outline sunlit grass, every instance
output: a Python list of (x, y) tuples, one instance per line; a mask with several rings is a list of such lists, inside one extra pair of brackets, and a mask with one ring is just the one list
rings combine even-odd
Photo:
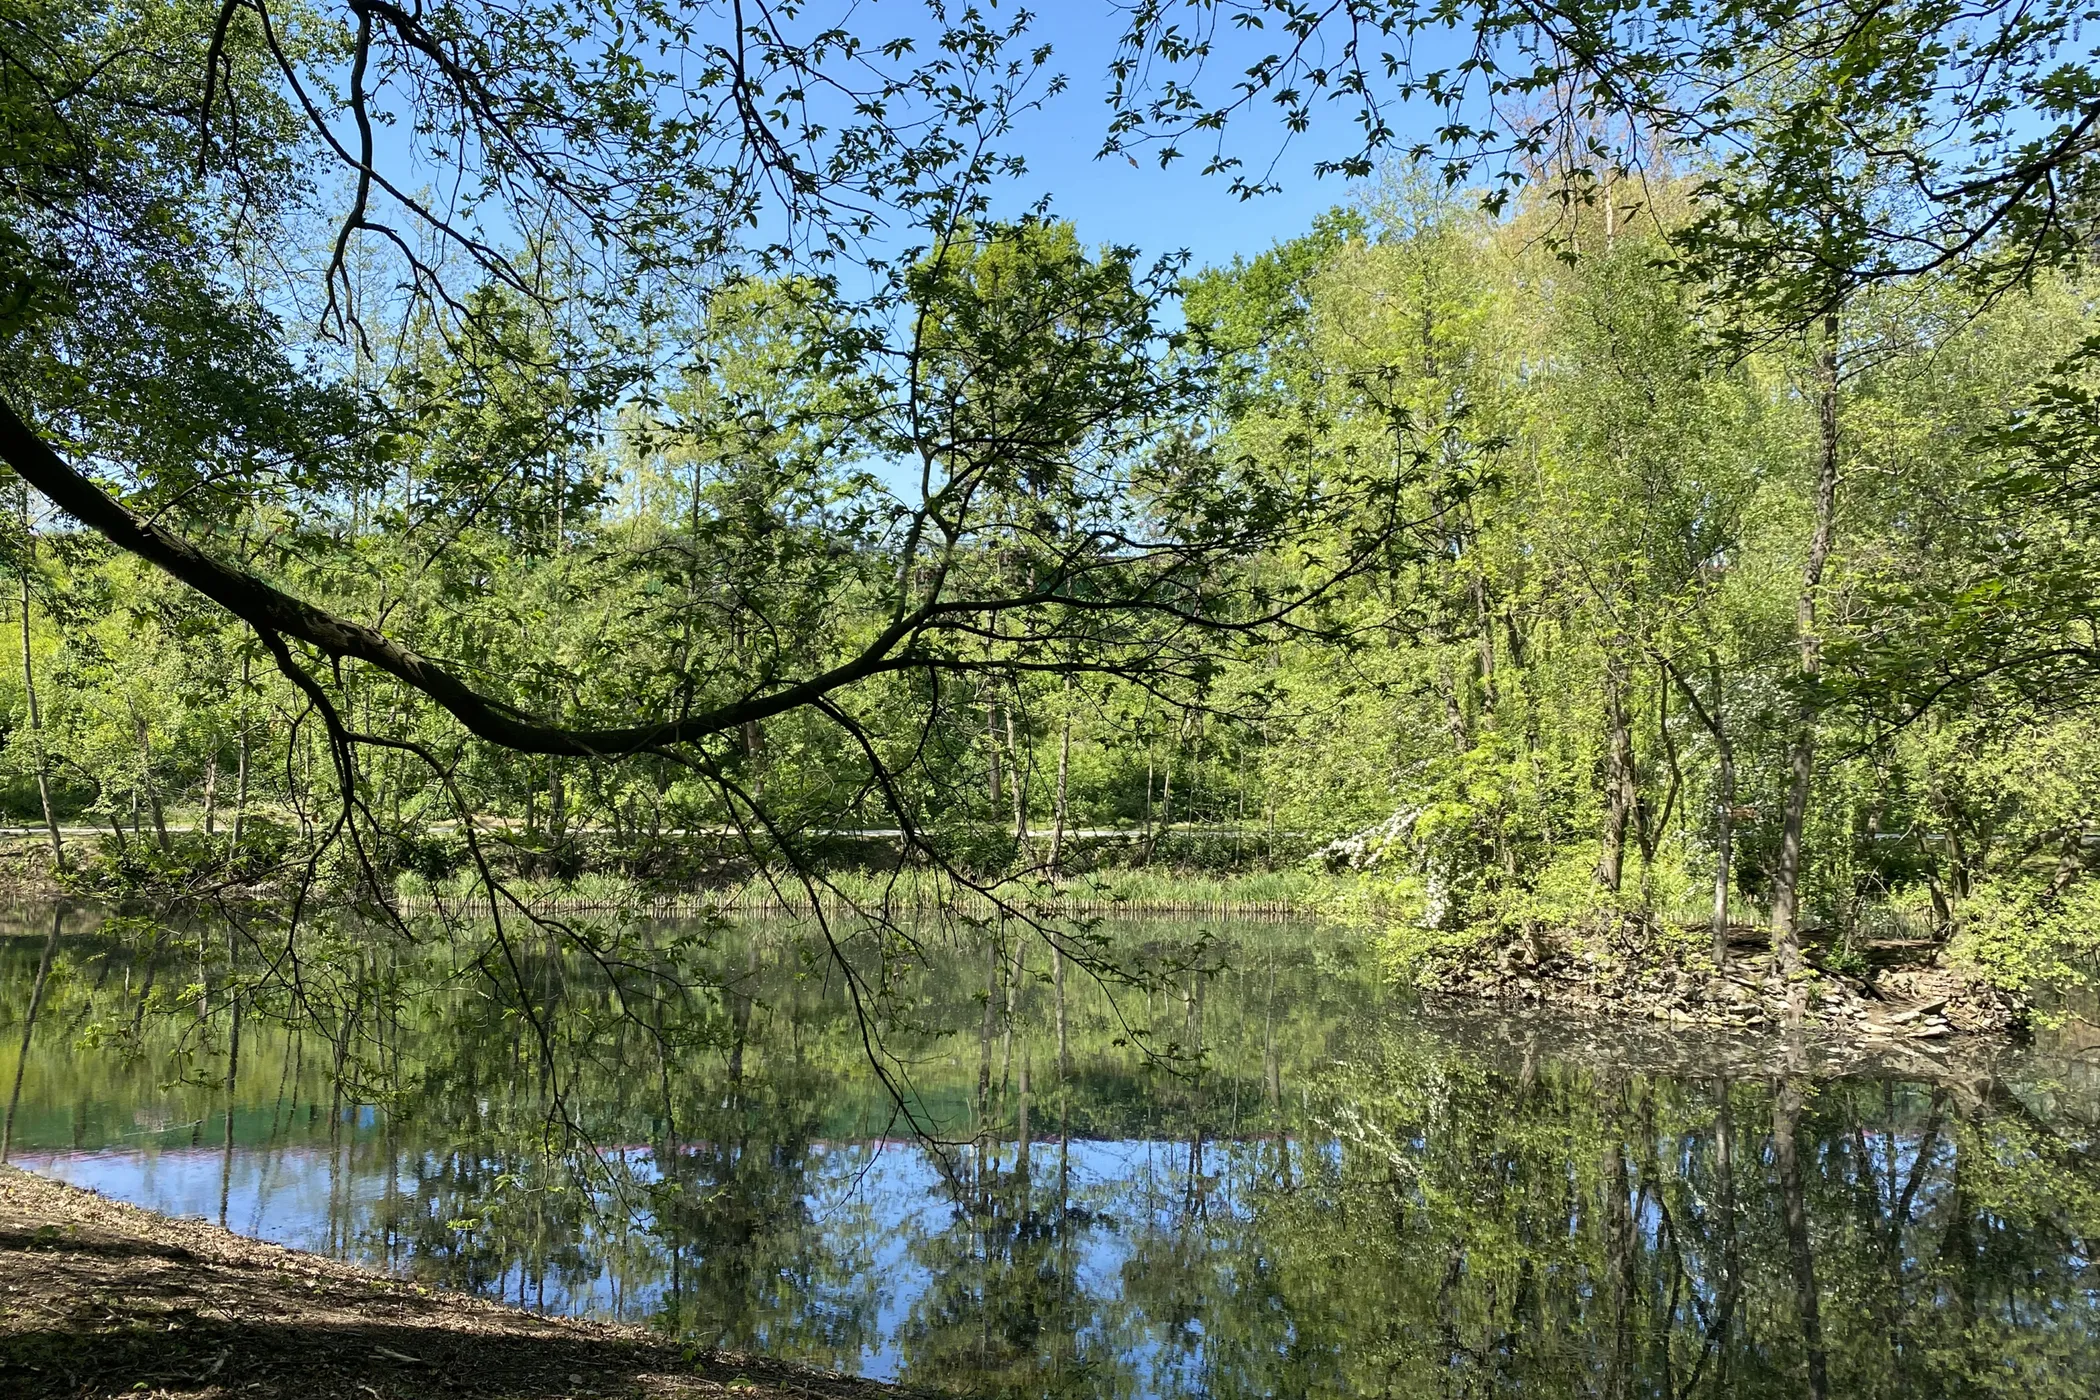
[[(588, 873), (568, 881), (523, 877), (503, 880), (504, 898), (534, 907), (627, 909), (703, 905), (729, 910), (808, 906), (812, 899), (842, 906), (921, 908), (988, 905), (993, 899), (1028, 906), (1072, 906), (1099, 913), (1113, 910), (1296, 913), (1338, 912), (1363, 900), (1362, 881), (1297, 868), (1233, 873), (1190, 872), (1158, 867), (1111, 868), (1056, 879), (1041, 871), (966, 877), (960, 880), (944, 871), (914, 867), (882, 871), (861, 869), (806, 873), (780, 867), (756, 873), (739, 885), (701, 890), (660, 890), (620, 874)], [(409, 906), (485, 904), (489, 893), (472, 871), (435, 881), (405, 873), (395, 883), (395, 896)]]

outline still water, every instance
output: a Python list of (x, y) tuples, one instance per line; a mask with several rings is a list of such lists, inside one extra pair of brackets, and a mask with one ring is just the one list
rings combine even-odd
[[(986, 1396), (2080, 1396), (2100, 1394), (2100, 1074), (2071, 1030), (2020, 1048), (1919, 1050), (1859, 1065), (1808, 1047), (1697, 1039), (1420, 1005), (1385, 982), (1368, 941), (1325, 927), (1210, 924), (1117, 927), (1108, 942), (1174, 968), (1150, 988), (1107, 990), (1069, 963), (1061, 992), (1044, 947), (955, 929), (926, 939), (893, 998), (882, 1044), (889, 1087), (872, 1070), (847, 990), (793, 930), (761, 927), (688, 935), (712, 980), (673, 1031), (611, 1001), (574, 962), (536, 974), (580, 1031), (551, 1065), (516, 1014), (477, 991), (473, 975), (437, 978), (383, 1016), (348, 1001), (338, 1038), (250, 1018), (227, 1113), (225, 1010), (165, 966), (152, 1015), (135, 1012), (152, 961), (135, 944), (90, 932), (63, 940), (21, 1081), (14, 1160), (125, 1200), (549, 1311), (652, 1323), (693, 1341)], [(9, 1084), (42, 938), (13, 937), (0, 952), (0, 1085)], [(550, 1157), (544, 1146), (564, 1122), (588, 1136), (589, 1150)]]

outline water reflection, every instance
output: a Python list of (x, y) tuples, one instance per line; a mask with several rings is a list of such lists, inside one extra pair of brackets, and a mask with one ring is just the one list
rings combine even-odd
[[(844, 998), (783, 934), (748, 930), (710, 943), (724, 991), (682, 1028), (674, 1049), (609, 1016), (575, 1054), (576, 1107), (596, 1144), (587, 1188), (544, 1154), (549, 1089), (517, 1024), (462, 987), (423, 995), (355, 1050), (250, 1024), (229, 1124), (210, 1016), (149, 1018), (134, 1057), (83, 1045), (145, 977), (113, 943), (68, 942), (24, 1076), (15, 1158), (127, 1199), (548, 1310), (657, 1321), (702, 1345), (748, 1348), (975, 1394), (1125, 1396), (1416, 1395), (1789, 1396), (2086, 1395), (2100, 1366), (2094, 1087), (2072, 1045), (1821, 1074), (1757, 1048), (1421, 1011), (1382, 991), (1371, 956), (1348, 935), (1299, 929), (1145, 928), (1116, 937), (1204, 949), (1203, 971), (1115, 1003), (1079, 978), (1060, 999), (1053, 970), (962, 942), (935, 948), (909, 992), (918, 1025), (894, 1040), (920, 1112), (957, 1139), (946, 1166), (900, 1133), (896, 1108), (867, 1070)], [(0, 967), (9, 1007), (27, 1005), (41, 941), (20, 939)], [(1134, 1025), (1203, 1058), (1187, 1075), (1131, 1043)], [(570, 966), (563, 995), (586, 1016), (597, 1005), (588, 976)]]

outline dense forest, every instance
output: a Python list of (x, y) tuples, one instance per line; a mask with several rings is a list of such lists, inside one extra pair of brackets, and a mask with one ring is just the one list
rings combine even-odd
[[(2072, 976), (2097, 921), (2094, 560), (2093, 83), (2063, 13), (1715, 5), (1685, 32), (1581, 10), (1563, 24), (1496, 7), (1132, 6), (1102, 126), (1112, 160), (1216, 141), (1218, 179), (1271, 198), (1243, 151), (1314, 121), (1358, 123), (1350, 196), (1285, 243), (1213, 268), (1097, 243), (1048, 208), (1010, 213), (1011, 132), (1063, 85), (1024, 12), (936, 6), (829, 26), (795, 7), (163, 3), (5, 5), (4, 382), (19, 646), (6, 685), (8, 803), (60, 878), (102, 893), (288, 899), (294, 926), (320, 892), (382, 906), (400, 890), (612, 871), (667, 888), (901, 866), (1010, 901), (1105, 865), (1305, 870), (1380, 907), (1401, 948), (1704, 925), (1725, 964), (1732, 924), (1768, 927), (1782, 980), (1808, 980), (1805, 946), (1898, 912), (1996, 982)], [(1206, 63), (1251, 42), (1255, 63), (1224, 90)], [(1419, 142), (1391, 124), (1410, 99), (1435, 118)], [(1473, 48), (1440, 68), (1415, 37)]]

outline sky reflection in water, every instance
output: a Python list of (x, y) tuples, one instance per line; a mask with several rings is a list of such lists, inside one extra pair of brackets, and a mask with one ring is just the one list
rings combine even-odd
[(886, 1102), (844, 1051), (836, 998), (753, 945), (724, 952), (748, 976), (722, 1016), (734, 1042), (694, 1051), (676, 1066), (674, 1145), (641, 1073), (585, 1079), (618, 1191), (582, 1192), (501, 1126), (505, 1098), (531, 1099), (531, 1077), (507, 1074), (506, 1030), (434, 1013), (412, 1028), (425, 1058), (396, 1113), (334, 1103), (309, 1054), (257, 1033), (229, 1147), (209, 1078), (174, 1088), (47, 1040), (31, 1055), (16, 1160), (104, 1193), (295, 1246), (361, 1259), (536, 1308), (663, 1324), (694, 1340), (982, 1394), (1197, 1396), (1427, 1394), (1802, 1395), (1818, 1349), (1834, 1395), (2086, 1395), (2100, 1363), (2100, 1191), (2092, 1075), (2075, 1040), (1846, 1074), (1777, 1076), (1756, 1054), (1533, 1021), (1426, 1014), (1383, 988), (1366, 947), (1331, 931), (1227, 929), (1223, 969), (1124, 1008), (1207, 1049), (1200, 1075), (1165, 1075), (1124, 1044), (1099, 989), (1072, 987), (1068, 1073), (1060, 1084), (1048, 978), (1025, 978), (1012, 1041), (982, 1033), (969, 949), (929, 972), (927, 1004), (957, 1030), (918, 1046), (921, 1102), (961, 1138), (977, 1130), (972, 1091), (986, 1081), (985, 1150), (955, 1149), (945, 1178), (926, 1149), (896, 1137)]

